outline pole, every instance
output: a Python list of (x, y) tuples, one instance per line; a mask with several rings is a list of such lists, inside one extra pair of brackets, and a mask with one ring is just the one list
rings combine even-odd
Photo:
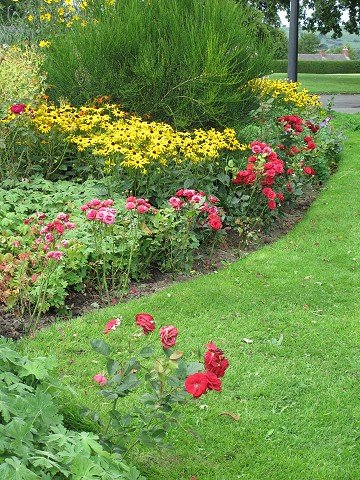
[(299, 7), (299, 0), (290, 0), (290, 18), (289, 37), (288, 60), (288, 80), (292, 82), (297, 82), (298, 64), (298, 41)]

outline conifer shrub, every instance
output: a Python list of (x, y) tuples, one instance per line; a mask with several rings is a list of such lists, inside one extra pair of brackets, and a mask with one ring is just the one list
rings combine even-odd
[(138, 0), (127, 0), (106, 6), (84, 25), (79, 22), (63, 34), (53, 38), (45, 65), (48, 74), (50, 99), (57, 101), (64, 97), (75, 105), (85, 104), (95, 97), (106, 95), (123, 106), (124, 110), (131, 111), (173, 124), (177, 128), (235, 125), (241, 116), (246, 115), (254, 105), (255, 97), (246, 85), (250, 79), (269, 73), (272, 58), (271, 53), (273, 40), (262, 24), (257, 12), (232, 0), (153, 0), (149, 2)]

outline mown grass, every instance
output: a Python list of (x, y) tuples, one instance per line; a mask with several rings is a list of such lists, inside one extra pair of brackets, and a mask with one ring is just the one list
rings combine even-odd
[[(298, 76), (298, 80), (304, 88), (308, 89), (310, 93), (317, 94), (360, 94), (360, 74), (343, 74), (339, 75), (335, 74), (305, 74), (300, 73)], [(275, 73), (269, 76), (274, 79), (285, 79), (288, 75), (285, 73)]]
[[(199, 480), (308, 480), (358, 480), (360, 476), (360, 460), (359, 347), (360, 343), (359, 314), (359, 241), (359, 183), (360, 167), (358, 155), (360, 115), (353, 116), (337, 115), (336, 121), (351, 128), (339, 168), (304, 219), (294, 230), (278, 241), (228, 266), (221, 271), (170, 287), (151, 296), (96, 312), (67, 323), (57, 324), (20, 343), (20, 348), (32, 354), (55, 354), (59, 361), (59, 376), (79, 392), (79, 400), (102, 412), (108, 409), (91, 380), (94, 373), (102, 370), (104, 364), (89, 349), (89, 339), (100, 336), (104, 322), (122, 314), (124, 323), (109, 339), (119, 353), (126, 348), (128, 335), (135, 330), (132, 321), (136, 312), (146, 311), (154, 315), (158, 326), (172, 323), (180, 329), (178, 347), (185, 351), (187, 357), (195, 358), (206, 342), (212, 340), (223, 349), (230, 361), (230, 366), (224, 379), (222, 393), (213, 392), (185, 406), (181, 427), (171, 436), (175, 448), (163, 451), (141, 450), (133, 454), (132, 460), (150, 480), (188, 480), (192, 475)], [(241, 417), (237, 422), (223, 412), (233, 412)], [(243, 338), (254, 340), (251, 344), (244, 343)]]

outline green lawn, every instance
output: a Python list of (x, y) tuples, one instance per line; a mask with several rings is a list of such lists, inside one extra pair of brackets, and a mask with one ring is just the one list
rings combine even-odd
[[(133, 330), (134, 313), (145, 311), (153, 314), (158, 326), (172, 323), (180, 329), (178, 347), (194, 359), (210, 339), (223, 349), (231, 364), (224, 379), (222, 393), (212, 392), (186, 405), (181, 425), (172, 436), (175, 448), (163, 451), (146, 450), (134, 451), (132, 460), (150, 480), (188, 480), (193, 476), (200, 480), (360, 480), (360, 405), (359, 398), (360, 348), (360, 298), (358, 269), (360, 260), (359, 227), (360, 201), (358, 148), (360, 140), (360, 115), (346, 116), (337, 115), (338, 121), (351, 127), (340, 167), (304, 219), (294, 230), (274, 244), (253, 253), (218, 272), (170, 287), (153, 295), (93, 313), (68, 323), (57, 324), (20, 344), (21, 348), (31, 354), (55, 354), (59, 359), (59, 375), (79, 392), (79, 399), (102, 412), (108, 408), (91, 379), (104, 366), (90, 350), (89, 339), (98, 337), (106, 321), (120, 315), (124, 318), (123, 325), (108, 338), (119, 353), (126, 348), (126, 338)], [(233, 412), (241, 417), (236, 421), (222, 412)], [(251, 344), (244, 343), (243, 338), (254, 340)]]
[[(347, 94), (360, 94), (360, 74), (340, 74), (342, 75), (334, 74), (300, 74), (298, 76), (298, 80), (304, 88), (308, 89), (310, 93), (325, 94), (338, 94), (342, 93)], [(287, 75), (286, 73), (275, 73), (269, 76), (274, 79), (285, 79)]]

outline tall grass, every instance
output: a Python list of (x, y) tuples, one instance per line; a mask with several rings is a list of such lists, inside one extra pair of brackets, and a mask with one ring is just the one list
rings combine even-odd
[(234, 125), (240, 116), (246, 114), (254, 104), (253, 95), (244, 87), (249, 79), (269, 72), (271, 41), (262, 30), (260, 22), (253, 19), (253, 11), (231, 0), (154, 0), (147, 2), (136, 0), (116, 2), (115, 8), (104, 8), (85, 28), (78, 24), (65, 34), (54, 38), (45, 66), (51, 86), (49, 93), (52, 99), (58, 100), (63, 96), (76, 105), (84, 103), (99, 95), (109, 95), (111, 99), (119, 102), (128, 110), (141, 114), (150, 114), (158, 120), (170, 122), (179, 128)]

